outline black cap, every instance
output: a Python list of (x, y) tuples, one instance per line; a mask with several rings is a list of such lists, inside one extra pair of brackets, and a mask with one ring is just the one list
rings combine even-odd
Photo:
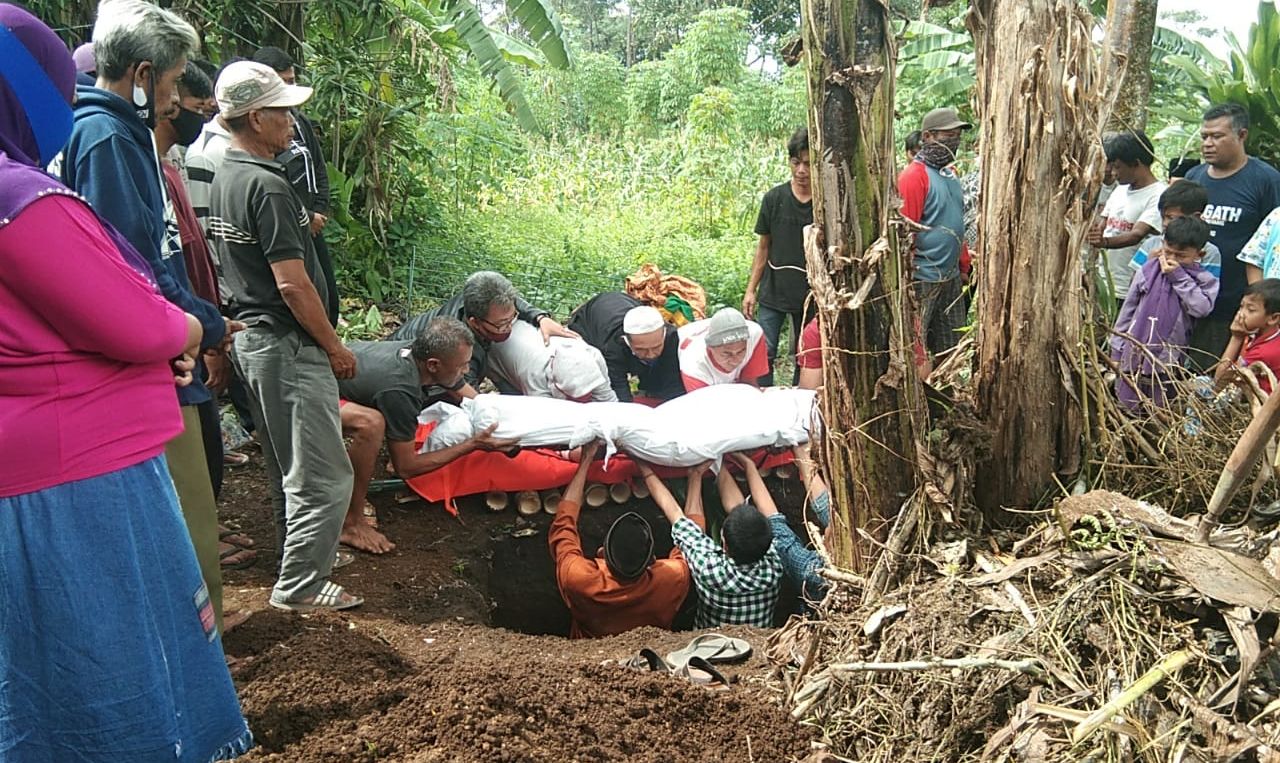
[(617, 519), (610, 527), (605, 537), (604, 552), (606, 563), (609, 569), (618, 579), (629, 581), (640, 577), (653, 561), (653, 540), (651, 528), (645, 519), (635, 512), (628, 512)]

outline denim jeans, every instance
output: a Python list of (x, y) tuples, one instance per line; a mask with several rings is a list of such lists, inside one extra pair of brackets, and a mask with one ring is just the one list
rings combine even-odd
[[(774, 384), (774, 366), (778, 351), (778, 343), (784, 322), (789, 318), (791, 329), (789, 336), (788, 350), (793, 359), (796, 353), (798, 338), (803, 326), (803, 311), (789, 312), (782, 311), (763, 305), (756, 305), (755, 320), (763, 330), (767, 348), (769, 367), (769, 372), (760, 379), (760, 385), (765, 388)], [(793, 374), (792, 385), (798, 382), (798, 367)]]

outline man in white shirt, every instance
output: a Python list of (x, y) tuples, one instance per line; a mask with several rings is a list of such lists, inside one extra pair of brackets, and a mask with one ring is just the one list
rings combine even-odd
[(493, 345), (488, 355), (487, 374), (496, 380), (500, 379), (525, 395), (578, 401), (617, 402), (618, 398), (609, 381), (607, 365), (600, 351), (580, 339), (553, 337), (545, 342), (539, 329), (526, 322), (516, 321), (507, 340)]
[(1112, 136), (1105, 145), (1106, 158), (1117, 184), (1089, 234), (1088, 243), (1106, 250), (1105, 267), (1099, 270), (1109, 275), (1113, 296), (1118, 306), (1123, 304), (1133, 275), (1130, 262), (1142, 241), (1149, 236), (1160, 232), (1162, 228), (1158, 200), (1167, 185), (1157, 180), (1150, 168), (1155, 159), (1151, 142), (1142, 131), (1125, 131)]

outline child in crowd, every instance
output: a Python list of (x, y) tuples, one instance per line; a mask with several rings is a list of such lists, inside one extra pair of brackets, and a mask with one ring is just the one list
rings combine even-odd
[[(1220, 361), (1216, 375), (1217, 386), (1221, 388), (1229, 381), (1232, 369), (1236, 367), (1246, 367), (1256, 363), (1264, 364), (1274, 374), (1280, 377), (1280, 279), (1268, 278), (1249, 285), (1246, 289), (1239, 308), (1231, 325), (1232, 338)], [(1270, 380), (1264, 374), (1259, 377), (1261, 389), (1269, 394), (1271, 390)]]
[(1280, 206), (1268, 214), (1238, 255), (1238, 259), (1246, 263), (1247, 278), (1251, 283), (1259, 280), (1280, 278), (1280, 257), (1275, 256), (1280, 252)]
[(1218, 278), (1200, 264), (1209, 235), (1208, 225), (1196, 217), (1178, 217), (1166, 225), (1162, 247), (1152, 252), (1146, 263), (1135, 273), (1130, 291), (1124, 303), (1111, 340), (1111, 355), (1120, 368), (1115, 388), (1120, 401), (1133, 412), (1144, 404), (1164, 407), (1171, 371), (1182, 363), (1195, 319), (1209, 315), (1219, 290)]
[[(1208, 192), (1203, 186), (1193, 181), (1180, 180), (1167, 188), (1160, 196), (1157, 203), (1162, 222), (1162, 229), (1166, 228), (1172, 220), (1181, 217), (1193, 217), (1199, 220), (1208, 204)], [(1130, 268), (1134, 271), (1140, 270), (1146, 263), (1152, 254), (1163, 246), (1164, 240), (1163, 235), (1157, 234), (1148, 237), (1142, 242), (1130, 262)], [(1199, 264), (1216, 278), (1221, 278), (1222, 261), (1220, 252), (1217, 246), (1211, 242), (1206, 242), (1204, 249), (1204, 254)]]

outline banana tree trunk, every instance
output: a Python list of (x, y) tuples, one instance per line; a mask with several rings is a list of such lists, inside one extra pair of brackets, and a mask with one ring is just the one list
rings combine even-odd
[(980, 114), (982, 178), (978, 275), (978, 365), (976, 372), (978, 406), (992, 434), (991, 454), (976, 470), (975, 499), (991, 519), (1000, 520), (1000, 508), (1034, 505), (1081, 468), (1083, 416), (1074, 371), (1080, 364), (1083, 299), (1081, 248), (1101, 175), (1100, 134), (1114, 100), (1114, 85), (1101, 77), (1090, 36), (1091, 19), (1075, 0), (973, 0), (968, 22), (975, 43)]
[(905, 294), (909, 284), (889, 218), (894, 157), (892, 123), (894, 53), (886, 6), (881, 0), (803, 0), (802, 7), (805, 58), (809, 77), (809, 126), (812, 163), (814, 224), (806, 237), (807, 264), (825, 346), (822, 406), (826, 427), (823, 459), (833, 494), (833, 560), (848, 569), (867, 569), (873, 549), (856, 533), (859, 528), (878, 536), (895, 516), (914, 487), (914, 416), (922, 396), (909, 351)]
[(1109, 0), (1106, 37), (1104, 41), (1104, 66), (1113, 71), (1122, 71), (1123, 82), (1108, 127), (1111, 131), (1130, 130), (1145, 130), (1152, 83), (1151, 58), (1158, 13), (1158, 0)]

